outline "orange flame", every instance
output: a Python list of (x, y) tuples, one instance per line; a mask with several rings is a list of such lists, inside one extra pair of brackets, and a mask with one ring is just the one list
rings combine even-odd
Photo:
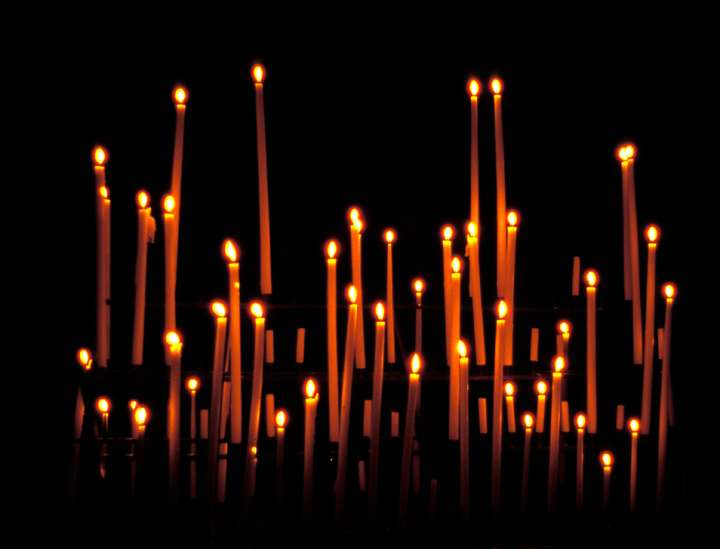
[(569, 323), (565, 321), (561, 321), (558, 326), (559, 331), (564, 334), (568, 334), (570, 330), (570, 328)]
[(333, 240), (328, 243), (328, 244), (326, 248), (326, 252), (329, 259), (334, 259), (338, 248), (337, 243)]
[(305, 391), (307, 396), (307, 398), (312, 398), (315, 396), (316, 392), (316, 386), (315, 382), (311, 379), (309, 379), (306, 383), (305, 387)]
[(89, 350), (85, 348), (80, 348), (77, 353), (77, 359), (81, 366), (88, 370), (90, 369), (92, 362), (92, 356)]
[(388, 244), (394, 242), (395, 238), (395, 234), (394, 231), (390, 230), (387, 230), (385, 233), (385, 238)]
[(586, 418), (584, 414), (578, 414), (575, 421), (576, 425), (577, 425), (578, 429), (582, 429), (585, 427), (586, 423)]
[(413, 284), (414, 289), (417, 293), (421, 293), (422, 292), (424, 288), (424, 284), (422, 280), (420, 279), (416, 279)]
[(253, 76), (257, 84), (258, 83), (262, 83), (264, 79), (265, 73), (264, 68), (260, 65), (258, 64), (253, 67)]
[(145, 424), (148, 418), (148, 413), (145, 407), (140, 407), (135, 410), (134, 417), (136, 423), (141, 426)]
[(421, 369), (421, 365), (422, 365), (420, 356), (417, 352), (412, 355), (411, 364), (411, 370), (413, 374), (418, 374), (419, 370)]
[(385, 313), (385, 309), (382, 303), (378, 302), (375, 307), (375, 312), (377, 317), (379, 321), (383, 321)]
[(347, 292), (347, 297), (353, 305), (356, 301), (357, 297), (357, 291), (355, 287), (356, 286), (351, 285), (350, 287), (349, 285)]
[(533, 428), (532, 427), (534, 423), (534, 418), (532, 414), (528, 413), (525, 413), (523, 417), (523, 421), (527, 429)]
[(497, 315), (499, 319), (504, 319), (507, 313), (508, 308), (506, 303), (504, 300), (500, 300), (497, 306)]
[(627, 145), (626, 148), (626, 155), (628, 160), (634, 158), (635, 152), (635, 150), (633, 146), (631, 145)]
[(652, 225), (647, 228), (645, 235), (649, 243), (654, 243), (658, 240), (659, 236), (659, 232), (657, 227), (653, 225)]
[(442, 232), (443, 236), (443, 239), (447, 241), (451, 240), (453, 237), (453, 228), (449, 225), (444, 227)]
[(212, 303), (211, 308), (212, 311), (216, 316), (221, 318), (226, 316), (226, 309), (225, 305), (221, 302), (220, 301), (216, 301)]
[(257, 447), (255, 446), (254, 445), (251, 449), (251, 451), (253, 455), (257, 455)]
[(515, 387), (513, 383), (509, 382), (505, 384), (504, 389), (507, 396), (511, 396), (513, 395), (515, 391)]
[(165, 339), (166, 343), (170, 346), (170, 351), (175, 353), (180, 352), (182, 346), (182, 342), (178, 333), (172, 331), (167, 333)]
[(555, 358), (554, 364), (555, 372), (558, 373), (562, 371), (564, 369), (565, 365), (565, 361), (563, 357), (559, 356)]
[(479, 83), (476, 79), (472, 79), (469, 83), (469, 92), (473, 97), (477, 97), (479, 93), (481, 88)]
[(97, 166), (102, 166), (105, 162), (107, 158), (107, 153), (104, 148), (99, 146), (94, 149), (93, 154), (93, 158)]
[(187, 93), (185, 89), (182, 87), (178, 87), (174, 92), (173, 96), (177, 104), (180, 105), (184, 103), (187, 97)]
[(591, 270), (587, 272), (585, 277), (587, 282), (588, 286), (593, 287), (594, 287), (597, 281), (597, 276), (595, 272)]
[(163, 204), (165, 212), (169, 214), (172, 214), (175, 204), (175, 203), (174, 199), (172, 195), (167, 195), (164, 199)]
[(546, 394), (547, 390), (547, 384), (543, 381), (541, 380), (536, 383), (536, 389), (539, 394), (542, 395)]
[(224, 244), (224, 253), (226, 257), (229, 261), (233, 263), (237, 261), (237, 250), (233, 242), (229, 239), (227, 239)]
[(638, 419), (634, 418), (630, 420), (628, 424), (631, 431), (635, 433), (639, 431), (640, 427), (640, 423)]
[(461, 258), (455, 257), (452, 260), (452, 269), (453, 273), (459, 273), (462, 267), (462, 263), (460, 259)]
[(517, 213), (514, 211), (510, 211), (509, 213), (508, 211), (507, 219), (508, 223), (511, 227), (515, 227), (517, 225), (519, 217)]
[(136, 400), (132, 400), (129, 402), (129, 406), (131, 410), (135, 410), (138, 405), (138, 403)]
[(105, 186), (101, 186), (99, 190), (100, 195), (104, 198), (107, 199), (109, 195), (109, 191), (107, 187)]
[(187, 387), (191, 392), (195, 392), (198, 388), (199, 384), (199, 380), (196, 377), (192, 377), (187, 380)]
[(475, 224), (473, 222), (469, 222), (467, 226), (467, 232), (470, 237), (475, 237), (477, 232)]
[(286, 414), (283, 410), (280, 410), (276, 413), (275, 420), (277, 427), (282, 428), (284, 427), (287, 419), (287, 415)]
[(109, 400), (104, 397), (100, 397), (97, 401), (96, 405), (99, 412), (104, 413), (108, 413), (110, 409), (110, 404)]
[(672, 284), (665, 284), (663, 288), (663, 293), (665, 294), (666, 298), (671, 299), (673, 298), (676, 292), (676, 287)]
[(262, 318), (264, 313), (264, 311), (262, 305), (258, 302), (253, 302), (250, 306), (250, 310), (251, 314), (257, 318)]
[(142, 209), (146, 208), (149, 201), (149, 198), (147, 193), (143, 191), (139, 191), (136, 196), (136, 199), (138, 206)]
[(606, 467), (611, 467), (612, 463), (613, 463), (613, 458), (612, 454), (608, 452), (604, 452), (601, 457), (602, 464)]
[(496, 78), (492, 80), (491, 85), (494, 94), (496, 95), (500, 95), (502, 91), (502, 82), (498, 79)]
[(461, 358), (466, 358), (467, 356), (467, 346), (465, 342), (459, 339), (458, 344), (458, 351)]

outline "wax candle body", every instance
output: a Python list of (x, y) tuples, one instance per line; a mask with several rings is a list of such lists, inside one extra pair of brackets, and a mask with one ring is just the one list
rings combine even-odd
[(507, 280), (505, 270), (506, 264), (505, 260), (506, 256), (506, 205), (505, 182), (504, 149), (504, 145), (502, 123), (502, 117), (501, 94), (494, 94), (495, 143), (496, 155), (497, 206), (497, 233), (498, 237), (497, 254), (497, 265), (498, 297), (508, 298), (505, 282)]
[(447, 239), (442, 241), (443, 251), (443, 268), (445, 316), (447, 365), (450, 366), (452, 359), (452, 334), (451, 330), (452, 320), (452, 291), (451, 262), (452, 258), (451, 241)]
[(419, 374), (410, 374), (409, 379), (408, 398), (405, 429), (403, 443), (400, 485), (400, 492), (398, 508), (398, 526), (403, 527), (406, 523), (409, 491), (412, 443), (419, 379)]
[(479, 228), (479, 171), (478, 148), (478, 99), (477, 95), (471, 95), (470, 99), (471, 103), (471, 201), (470, 199), (471, 207), (470, 217), (475, 226)]
[(355, 340), (354, 344), (355, 352), (355, 363), (358, 369), (365, 369), (365, 348), (364, 343), (363, 314), (362, 272), (361, 261), (361, 236), (359, 228), (354, 223), (351, 227), (351, 246), (352, 272), (353, 284), (356, 288), (357, 296), (356, 302), (357, 306), (357, 312)]
[(562, 372), (553, 372), (551, 416), (550, 454), (549, 467), (548, 498), (548, 511), (550, 516), (554, 516), (556, 510), (557, 498), (558, 465), (559, 453), (561, 401)]
[(265, 318), (255, 318), (255, 344), (253, 378), (251, 398), (251, 404), (248, 428), (248, 434), (246, 455), (245, 476), (243, 506), (244, 516), (246, 516), (247, 510), (248, 499), (251, 494), (249, 488), (252, 481), (254, 460), (255, 456), (251, 451), (253, 447), (257, 447), (259, 427), (263, 376), (264, 338)]
[(179, 475), (180, 453), (180, 403), (181, 381), (181, 348), (179, 344), (170, 346), (170, 377), (168, 418), (169, 458), (169, 501), (171, 514), (176, 520), (179, 512)]
[(538, 396), (537, 419), (536, 428), (536, 432), (540, 433), (544, 432), (545, 406), (546, 395), (540, 394)]
[(482, 312), (482, 303), (480, 283), (479, 248), (478, 237), (469, 237), (468, 240), (469, 247), (471, 272), (470, 272), (472, 288), (473, 318), (476, 354), (476, 365), (485, 365), (486, 361), (484, 338), (484, 328)]
[(632, 300), (632, 282), (631, 267), (630, 232), (628, 182), (628, 162), (624, 160), (621, 164), (622, 176), (622, 198), (623, 220), (623, 252), (624, 296), (626, 301)]
[(611, 467), (604, 467), (603, 470), (604, 477), (603, 482), (603, 512), (606, 514), (609, 508), (610, 486), (610, 479)]
[(523, 461), (523, 468), (521, 492), (521, 514), (525, 515), (527, 511), (528, 490), (529, 478), (530, 441), (531, 441), (532, 428), (530, 427), (525, 429), (525, 439)]
[(229, 274), (229, 293), (230, 299), (229, 346), (231, 389), (230, 399), (231, 403), (230, 442), (239, 445), (242, 441), (242, 415), (241, 364), (240, 295), (239, 262), (232, 262), (228, 264)]
[(487, 411), (486, 400), (487, 399), (483, 398), (478, 399), (479, 411), (479, 428), (480, 434), (487, 434), (488, 429), (487, 426)]
[(470, 497), (470, 477), (469, 439), (468, 388), (468, 365), (469, 359), (462, 356), (459, 360), (460, 402), (460, 413), (459, 417), (460, 423), (460, 512), (461, 518), (465, 521), (469, 519)]
[(593, 434), (597, 432), (597, 398), (596, 375), (596, 288), (588, 285), (587, 289), (587, 394), (587, 405), (588, 423), (587, 428), (589, 433)]
[(196, 426), (196, 396), (195, 391), (191, 391), (191, 404), (190, 427), (191, 448), (190, 449), (191, 458), (190, 465), (190, 499), (196, 499), (197, 495), (197, 488), (196, 484), (197, 472), (197, 463), (196, 458), (197, 452), (196, 435), (197, 437)]
[(658, 513), (662, 511), (663, 506), (667, 447), (667, 438), (670, 379), (670, 355), (671, 329), (673, 298), (666, 298), (666, 306), (665, 323), (663, 335), (663, 353), (660, 408), (659, 415), (658, 468), (657, 480), (656, 509)]
[(368, 507), (368, 515), (371, 526), (377, 522), (377, 509), (378, 487), (380, 426), (383, 376), (384, 372), (383, 356), (385, 329), (385, 322), (377, 321), (376, 333), (375, 358), (373, 376), (373, 391), (370, 427), (370, 461)]
[(107, 267), (106, 260), (107, 252), (106, 248), (107, 244), (104, 199), (101, 193), (101, 189), (105, 188), (105, 167), (97, 164), (94, 169), (95, 173), (96, 217), (96, 345), (96, 355), (95, 360), (97, 365), (103, 368), (107, 367), (107, 362), (109, 351), (107, 305)]
[(652, 378), (653, 376), (653, 348), (655, 305), (655, 272), (657, 244), (653, 243), (648, 243), (647, 286), (646, 301), (645, 334), (643, 364), (643, 385), (642, 400), (641, 429), (642, 434), (649, 434), (651, 425)]
[(223, 374), (223, 363), (227, 322), (226, 317), (216, 317), (216, 335), (213, 368), (212, 389), (209, 432), (208, 437), (208, 472), (207, 509), (211, 511), (214, 504), (217, 484), (218, 450), (220, 435), (221, 409)]
[(630, 511), (634, 512), (636, 508), (637, 494), (637, 470), (638, 432), (631, 432), (631, 468), (630, 491)]
[(386, 302), (387, 300), (387, 359), (388, 363), (395, 363), (395, 326), (394, 303), (393, 276), (392, 242), (388, 242), (387, 259)]
[(303, 501), (303, 510), (302, 517), (305, 524), (309, 523), (312, 519), (313, 478), (313, 469), (315, 434), (315, 422), (318, 396), (317, 392), (314, 397), (305, 399), (305, 405), (306, 409), (305, 418), (304, 464)]
[(643, 340), (641, 310), (640, 272), (639, 261), (637, 217), (635, 194), (634, 169), (634, 162), (631, 158), (628, 162), (628, 195), (630, 240), (632, 291), (633, 301), (632, 307), (633, 321), (633, 352), (634, 364), (642, 364), (643, 358)]
[(417, 291), (416, 295), (415, 326), (415, 352), (422, 353), (422, 318), (421, 297), (421, 293)]
[(459, 436), (458, 428), (459, 424), (459, 355), (457, 349), (459, 339), (460, 329), (460, 273), (452, 273), (452, 316), (451, 331), (452, 353), (449, 379), (450, 383), (449, 392), (450, 396), (449, 405), (449, 440), (458, 440)]
[(495, 521), (499, 518), (500, 510), (500, 486), (501, 464), (502, 436), (502, 401), (503, 379), (503, 367), (505, 332), (505, 319), (498, 319), (496, 327), (495, 358), (493, 402), (492, 465), (491, 492), (492, 516)]
[(511, 433), (515, 433), (516, 429), (514, 409), (514, 400), (513, 396), (507, 395), (506, 400), (508, 419), (507, 418), (508, 432)]
[[(505, 274), (506, 275), (505, 292), (505, 296), (508, 306), (506, 333), (505, 352), (504, 365), (513, 365), (513, 344), (514, 322), (514, 297), (515, 275), (515, 259), (517, 230), (517, 226), (507, 226), (507, 254)], [(500, 214), (498, 206), (498, 216)]]
[(133, 343), (131, 363), (134, 367), (142, 364), (143, 353), (145, 308), (147, 260), (147, 250), (150, 208), (140, 208), (138, 211), (138, 233), (136, 266), (135, 283), (136, 289), (135, 298), (133, 334)]
[[(175, 215), (170, 213), (164, 213), (165, 245), (165, 333), (175, 331), (176, 327), (175, 293), (174, 262), (173, 254), (174, 246), (175, 224), (176, 220)], [(165, 355), (168, 366), (171, 358), (168, 350)]]
[[(177, 268), (177, 261), (179, 241), (179, 227), (181, 192), (182, 168), (184, 135), (184, 127), (186, 106), (180, 103), (176, 103), (176, 130), (175, 134), (171, 186), (171, 193), (176, 202), (175, 206), (177, 221), (173, 228), (174, 234), (172, 243), (173, 249), (173, 255), (175, 259), (175, 268)], [(174, 275), (176, 278), (176, 270)]]
[(260, 226), (261, 264), (261, 293), (265, 295), (272, 293), (271, 263), (270, 234), (269, 209), (267, 163), (265, 128), (263, 82), (256, 82), (255, 86), (258, 159)]
[(580, 428), (578, 430), (577, 450), (576, 459), (576, 513), (581, 513), (583, 506), (583, 492), (584, 444), (584, 429)]
[(331, 443), (339, 441), (339, 426), (338, 377), (337, 336), (337, 293), (336, 270), (336, 259), (331, 258), (327, 260), (327, 338), (328, 360), (328, 395), (329, 417), (329, 434)]
[(276, 472), (275, 510), (276, 519), (279, 520), (282, 518), (283, 482), (284, 470), (284, 449), (285, 427), (278, 427), (276, 439), (277, 443)]

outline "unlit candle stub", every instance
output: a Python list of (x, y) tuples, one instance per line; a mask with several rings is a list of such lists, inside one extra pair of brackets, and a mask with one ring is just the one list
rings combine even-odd
[(617, 407), (616, 422), (616, 429), (618, 430), (622, 430), (624, 426), (624, 405), (618, 405)]
[(300, 364), (304, 362), (305, 338), (305, 328), (299, 328), (297, 333), (296, 356), (296, 362)]
[(266, 431), (268, 437), (275, 437), (275, 415), (274, 394), (266, 394)]
[(568, 401), (562, 401), (561, 406), (561, 427), (563, 432), (570, 432), (569, 411), (569, 406)]
[(265, 336), (266, 346), (266, 362), (270, 364), (274, 362), (274, 334), (273, 330), (266, 330)]
[(200, 439), (208, 439), (208, 409), (200, 409)]
[(372, 400), (365, 400), (364, 403), (363, 433), (363, 436), (369, 437), (371, 433), (371, 422), (372, 404)]
[(572, 296), (579, 296), (580, 267), (580, 257), (575, 256), (573, 260), (572, 288)]
[(399, 437), (399, 412), (391, 411), (391, 437)]
[(538, 354), (539, 332), (539, 328), (532, 328), (531, 332), (530, 353), (530, 361), (537, 362), (538, 360)]

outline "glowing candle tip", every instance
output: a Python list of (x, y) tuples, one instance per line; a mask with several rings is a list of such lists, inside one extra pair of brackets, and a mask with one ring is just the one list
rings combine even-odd
[(459, 340), (458, 343), (458, 351), (461, 358), (466, 358), (468, 353), (467, 349), (467, 345), (463, 340)]
[(147, 193), (144, 191), (139, 191), (136, 196), (136, 200), (139, 207), (139, 208), (143, 209), (146, 208), (149, 201), (149, 197)]
[(500, 95), (502, 91), (502, 82), (498, 79), (496, 78), (492, 80), (491, 85), (494, 94), (496, 95)]
[(667, 299), (671, 299), (675, 296), (676, 292), (676, 287), (672, 284), (666, 284), (663, 288), (663, 292)]
[(350, 285), (347, 291), (347, 297), (353, 305), (356, 301), (357, 297), (357, 291), (355, 287), (356, 286)]
[(565, 366), (565, 359), (561, 356), (559, 356), (555, 358), (554, 363), (555, 372), (557, 373), (561, 373)]
[(585, 427), (586, 423), (586, 416), (582, 414), (578, 414), (575, 421), (578, 428), (578, 429), (582, 429)]
[(104, 397), (102, 397), (97, 400), (96, 406), (98, 411), (102, 413), (108, 413), (110, 409), (110, 403), (108, 399)]
[(514, 211), (510, 211), (507, 216), (507, 220), (509, 225), (513, 227), (517, 226), (519, 219), (518, 213)]
[(187, 387), (191, 392), (195, 392), (198, 388), (199, 386), (199, 382), (198, 378), (192, 377), (187, 380)]
[(601, 456), (601, 461), (604, 467), (611, 467), (613, 462), (613, 458), (612, 454), (608, 452), (604, 452)]
[(253, 67), (253, 71), (252, 71), (254, 79), (255, 79), (256, 83), (262, 83), (264, 80), (265, 75), (265, 71), (263, 66), (258, 64)]
[(504, 300), (500, 300), (498, 303), (497, 308), (497, 315), (499, 319), (504, 319), (507, 313), (508, 309), (507, 304)]
[(214, 301), (216, 302), (213, 302), (211, 307), (212, 311), (216, 316), (221, 318), (226, 316), (227, 311), (225, 306), (222, 302), (218, 301)]
[(590, 270), (586, 273), (585, 278), (588, 286), (593, 287), (594, 287), (597, 282), (597, 275), (594, 271)]
[(633, 418), (629, 420), (628, 425), (630, 430), (634, 433), (639, 431), (640, 427), (640, 423), (638, 419), (637, 418)]
[(334, 259), (336, 255), (338, 250), (338, 246), (336, 242), (337, 241), (332, 240), (327, 244), (326, 251), (327, 255), (329, 259)]
[(307, 396), (307, 398), (314, 398), (316, 391), (316, 385), (314, 381), (315, 380), (309, 379), (306, 383), (305, 387), (305, 391)]
[(442, 232), (443, 238), (444, 240), (449, 241), (453, 238), (453, 228), (449, 225), (444, 227)]
[(378, 302), (375, 307), (375, 312), (379, 322), (384, 320), (385, 310), (383, 303), (379, 302)]
[(176, 88), (173, 95), (175, 100), (178, 105), (180, 105), (184, 104), (187, 98), (187, 92), (183, 87), (180, 87)]
[(413, 374), (418, 374), (419, 370), (421, 369), (422, 363), (420, 356), (417, 352), (412, 355), (411, 362), (411, 370)]
[(477, 230), (475, 225), (472, 221), (467, 224), (467, 232), (470, 237), (475, 237), (477, 233)]
[(90, 351), (85, 348), (80, 348), (77, 353), (77, 359), (80, 365), (84, 367), (85, 369), (89, 370), (91, 366), (92, 362), (92, 356)]
[(468, 85), (469, 92), (471, 96), (476, 97), (477, 97), (480, 92), (481, 88), (479, 81), (475, 79), (471, 79)]
[(257, 318), (262, 318), (264, 313), (264, 311), (262, 305), (258, 302), (253, 302), (250, 306), (250, 311), (253, 316)]
[(171, 214), (173, 213), (173, 210), (175, 205), (175, 201), (172, 195), (168, 195), (164, 198), (163, 203), (164, 209), (166, 213)]
[(286, 414), (283, 410), (280, 410), (276, 413), (275, 420), (277, 427), (282, 428), (284, 427), (287, 419), (287, 415)]
[(386, 239), (387, 243), (391, 243), (394, 242), (395, 238), (395, 234), (394, 231), (390, 230), (387, 230), (385, 233), (385, 241)]
[(140, 426), (144, 425), (148, 418), (148, 413), (146, 407), (140, 407), (135, 410), (134, 417), (136, 423)]
[(646, 230), (645, 234), (646, 238), (649, 243), (656, 243), (659, 238), (659, 231), (657, 226), (651, 225)]
[(527, 429), (533, 428), (532, 427), (534, 423), (534, 418), (532, 414), (528, 413), (525, 413), (523, 417), (523, 421)]
[(99, 146), (94, 149), (93, 153), (93, 157), (94, 161), (97, 166), (103, 166), (107, 158), (107, 154), (106, 150), (102, 147)]
[(542, 380), (537, 382), (536, 387), (537, 392), (541, 395), (542, 395), (546, 394), (547, 390), (547, 384), (543, 381)]

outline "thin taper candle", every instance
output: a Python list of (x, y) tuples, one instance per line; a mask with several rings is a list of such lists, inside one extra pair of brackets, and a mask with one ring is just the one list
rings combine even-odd
[(403, 527), (406, 525), (411, 466), (412, 440), (413, 436), (420, 372), (422, 363), (419, 355), (416, 353), (412, 355), (410, 367), (411, 371), (409, 378), (407, 407), (401, 466), (400, 487), (400, 491), (398, 507), (398, 526)]
[(469, 518), (470, 506), (470, 472), (469, 441), (468, 384), (469, 380), (468, 377), (469, 361), (467, 344), (460, 339), (458, 343), (459, 363), (459, 381), (460, 385), (459, 398), (460, 458), (460, 515), (462, 520), (466, 522)]
[(395, 241), (396, 235), (392, 229), (385, 232), (385, 239), (387, 243), (386, 293), (387, 315), (387, 363), (395, 363), (395, 333), (393, 276), (392, 246)]
[(651, 225), (644, 231), (648, 246), (647, 281), (645, 328), (645, 336), (643, 350), (643, 376), (642, 409), (640, 422), (642, 434), (649, 434), (651, 425), (651, 410), (652, 392), (654, 333), (655, 299), (655, 276), (657, 245), (659, 234), (657, 227)]
[(337, 305), (336, 256), (338, 249), (337, 243), (333, 240), (326, 245), (327, 263), (327, 337), (328, 359), (328, 395), (329, 417), (329, 436), (331, 442), (337, 442), (339, 438), (339, 413), (338, 390), (338, 367), (337, 344)]
[(584, 431), (586, 424), (586, 417), (582, 414), (577, 414), (575, 422), (578, 429), (577, 438), (576, 469), (576, 513), (578, 514), (582, 513), (583, 503), (584, 462)]
[(603, 511), (605, 514), (609, 510), (610, 484), (610, 478), (613, 462), (613, 456), (608, 452), (604, 452), (601, 456), (601, 463), (603, 467), (603, 473), (604, 477), (603, 482)]
[(638, 441), (638, 432), (640, 429), (640, 423), (637, 418), (633, 418), (627, 423), (631, 432), (631, 463), (630, 486), (630, 511), (633, 512), (636, 510), (637, 496), (637, 469), (638, 465), (637, 461)]
[(275, 414), (276, 434), (276, 479), (275, 502), (275, 517), (278, 521), (282, 519), (282, 514), (284, 463), (284, 447), (285, 431), (287, 420), (287, 415), (284, 410), (280, 410)]
[(197, 495), (197, 460), (196, 462), (197, 447), (196, 438), (197, 434), (196, 411), (196, 393), (199, 386), (199, 380), (193, 377), (187, 380), (187, 387), (191, 394), (190, 427), (190, 437), (191, 441), (190, 448), (191, 459), (190, 464), (190, 499), (196, 499)]
[(370, 428), (370, 460), (368, 506), (368, 519), (371, 526), (375, 526), (377, 519), (377, 504), (378, 496), (380, 421), (381, 415), (382, 391), (384, 368), (383, 360), (384, 342), (386, 326), (384, 320), (385, 309), (382, 303), (377, 303), (375, 307), (376, 315), (378, 319), (376, 323), (375, 356), (373, 375), (373, 386)]
[(515, 265), (517, 228), (519, 217), (516, 211), (510, 211), (507, 215), (507, 232), (506, 261), (505, 274), (506, 278), (505, 287), (505, 298), (508, 304), (508, 310), (506, 332), (505, 354), (504, 365), (513, 365), (514, 309)]
[(559, 456), (560, 424), (561, 417), (561, 403), (562, 371), (566, 365), (563, 357), (557, 357), (554, 362), (554, 366), (552, 390), (551, 425), (548, 494), (548, 513), (551, 517), (555, 515), (557, 504), (558, 462)]
[(587, 298), (587, 378), (586, 382), (587, 386), (587, 428), (589, 433), (593, 434), (597, 432), (597, 412), (596, 361), (596, 293), (597, 275), (595, 271), (590, 270), (585, 274)]
[(223, 376), (224, 370), (224, 357), (227, 323), (226, 313), (227, 309), (224, 303), (216, 301), (212, 304), (211, 309), (215, 317), (216, 327), (216, 333), (213, 366), (212, 388), (208, 440), (208, 476), (207, 499), (206, 503), (207, 511), (210, 515), (216, 498), (219, 442), (220, 436), (221, 408)]
[(479, 80), (473, 79), (469, 82), (468, 89), (470, 95), (471, 109), (471, 198), (470, 202), (471, 207), (470, 216), (472, 222), (479, 227), (479, 171), (478, 148), (478, 96), (481, 90)]
[(452, 262), (453, 269), (452, 278), (452, 297), (451, 301), (452, 307), (451, 338), (453, 345), (453, 350), (451, 358), (449, 381), (450, 381), (449, 394), (449, 440), (458, 440), (459, 435), (458, 431), (459, 421), (459, 356), (457, 350), (457, 346), (460, 333), (460, 295), (461, 273), (461, 262), (459, 258), (455, 257)]
[(148, 206), (149, 200), (148, 194), (141, 190), (136, 197), (138, 208), (138, 228), (137, 251), (135, 278), (135, 299), (133, 333), (133, 343), (131, 363), (134, 367), (142, 364), (144, 336), (145, 304), (147, 269), (147, 244), (154, 239), (150, 235), (150, 214), (151, 210)]
[(660, 513), (663, 507), (665, 476), (667, 444), (667, 432), (669, 417), (670, 383), (670, 361), (672, 308), (677, 290), (673, 284), (664, 284), (663, 293), (666, 299), (666, 310), (663, 337), (663, 353), (659, 426), (657, 491), (656, 498), (656, 512)]
[(500, 503), (501, 489), (500, 485), (502, 438), (502, 401), (503, 379), (503, 367), (505, 336), (505, 316), (507, 312), (507, 306), (505, 301), (501, 300), (498, 304), (497, 311), (495, 348), (495, 362), (493, 392), (493, 421), (492, 444), (491, 510), (493, 520), (498, 520), (500, 513)]
[(267, 161), (265, 127), (263, 84), (265, 76), (265, 68), (257, 64), (253, 69), (253, 77), (255, 81), (256, 116), (258, 163), (259, 199), (260, 219), (260, 238), (261, 256), (260, 260), (261, 292), (264, 296), (272, 292), (270, 233), (268, 186)]
[(521, 491), (521, 515), (525, 515), (527, 511), (529, 476), (530, 454), (530, 445), (532, 432), (532, 428), (534, 421), (532, 414), (526, 413), (523, 417), (523, 423), (525, 427), (525, 439), (523, 461), (523, 469)]
[(228, 239), (224, 241), (223, 251), (228, 262), (230, 311), (229, 320), (229, 343), (228, 350), (230, 361), (231, 391), (230, 398), (231, 402), (230, 443), (239, 445), (242, 441), (242, 402), (241, 379), (241, 354), (240, 303), (239, 252), (238, 248), (232, 240)]
[(478, 227), (471, 222), (467, 226), (468, 238), (467, 236), (470, 260), (470, 284), (472, 289), (471, 293), (473, 308), (473, 322), (476, 350), (476, 365), (485, 365), (486, 361), (485, 345), (484, 340), (484, 327), (482, 311), (482, 302), (480, 280), (479, 247)]
[(506, 283), (507, 277), (505, 270), (506, 266), (505, 260), (506, 256), (506, 205), (505, 182), (504, 147), (502, 120), (502, 107), (501, 103), (503, 87), (502, 82), (497, 78), (492, 80), (491, 85), (494, 96), (494, 117), (495, 139), (497, 198), (497, 261), (498, 297), (508, 299)]
[(313, 497), (313, 470), (315, 435), (315, 427), (316, 413), (318, 401), (317, 384), (310, 378), (305, 385), (305, 391), (306, 395), (305, 404), (305, 430), (304, 455), (303, 507), (302, 519), (305, 524), (310, 523), (312, 519)]
[(416, 279), (413, 283), (413, 289), (415, 290), (416, 298), (415, 323), (415, 351), (418, 353), (422, 353), (422, 308), (421, 310), (422, 302), (422, 293), (424, 289), (424, 282), (420, 279)]
[(540, 433), (544, 432), (545, 407), (546, 403), (547, 384), (541, 380), (536, 383), (536, 390), (538, 394), (537, 419), (536, 428), (536, 432)]
[(107, 299), (106, 292), (107, 285), (106, 278), (106, 266), (105, 233), (106, 227), (104, 219), (104, 199), (100, 190), (106, 188), (105, 171), (105, 163), (108, 155), (103, 147), (96, 147), (93, 152), (95, 180), (96, 212), (96, 362), (99, 367), (106, 368), (108, 356), (108, 323), (106, 303)]
[(170, 359), (170, 377), (168, 419), (169, 459), (169, 500), (171, 516), (174, 521), (178, 519), (179, 507), (179, 474), (180, 452), (180, 424), (181, 356), (182, 342), (179, 336), (175, 331), (166, 333), (166, 343), (169, 349)]
[(362, 249), (361, 243), (362, 231), (364, 226), (360, 212), (357, 208), (352, 208), (350, 212), (351, 230), (351, 252), (352, 274), (353, 285), (357, 293), (357, 314), (355, 340), (354, 346), (355, 350), (355, 364), (358, 369), (365, 369), (366, 362), (365, 357), (363, 310), (362, 271), (361, 251)]
[[(174, 148), (171, 183), (171, 194), (174, 198), (176, 202), (176, 223), (173, 228), (174, 234), (172, 243), (175, 269), (177, 269), (177, 262), (179, 238), (179, 227), (180, 213), (181, 191), (182, 169), (185, 117), (187, 92), (184, 88), (179, 87), (174, 90), (173, 96), (176, 106), (176, 128), (174, 144)], [(172, 274), (176, 278), (176, 272)]]
[(447, 365), (450, 366), (452, 358), (452, 338), (451, 334), (452, 314), (452, 279), (451, 275), (452, 271), (452, 239), (454, 231), (452, 227), (448, 225), (442, 228), (443, 264), (444, 296), (445, 314), (446, 349), (447, 359)]
[[(175, 205), (175, 201), (173, 195), (168, 195), (163, 199), (164, 215), (165, 263), (165, 334), (175, 330), (176, 324), (175, 291), (176, 293), (175, 282), (174, 243), (176, 218), (174, 213)], [(168, 366), (171, 358), (169, 352), (170, 347), (166, 347), (165, 359)]]

